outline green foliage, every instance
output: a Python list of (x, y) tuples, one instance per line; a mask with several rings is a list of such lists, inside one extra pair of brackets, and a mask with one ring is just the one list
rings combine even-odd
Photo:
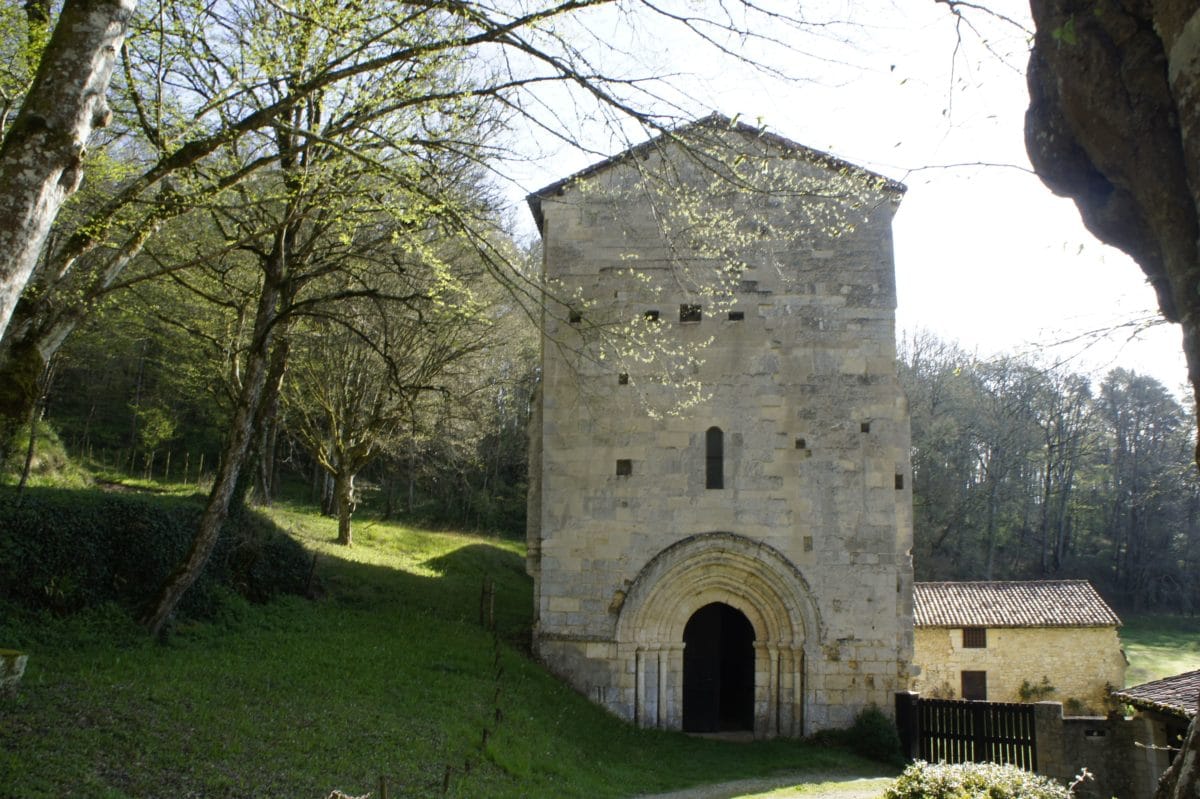
[[(91, 482), (89, 475), (77, 465), (68, 454), (54, 429), (46, 422), (39, 422), (35, 425), (36, 437), (28, 486), (51, 485), (66, 487), (84, 487)], [(24, 468), (29, 442), (29, 427), (25, 426), (18, 429), (11, 441), (12, 446), (0, 468), (0, 484), (16, 485), (19, 481)]]
[(871, 760), (898, 766), (905, 762), (901, 752), (901, 742), (894, 722), (886, 716), (878, 706), (872, 704), (862, 710), (849, 728), (822, 730), (806, 739), (816, 745), (846, 749)]
[(135, 413), (138, 423), (140, 442), (146, 451), (153, 451), (166, 442), (174, 438), (176, 430), (176, 424), (173, 418), (164, 409), (154, 406), (135, 408)]
[(918, 761), (908, 767), (884, 795), (885, 799), (1071, 799), (1070, 791), (1052, 780), (1023, 771), (1013, 766), (988, 763), (948, 764), (934, 764)]
[[(57, 614), (70, 614), (111, 601), (140, 612), (188, 550), (202, 507), (192, 499), (57, 489), (28, 489), (19, 496), (14, 492), (0, 493), (0, 599)], [(229, 586), (248, 599), (261, 602), (280, 592), (301, 593), (306, 586), (310, 562), (302, 548), (276, 530), (266, 518), (247, 513), (227, 522), (218, 547), (195, 589), (189, 593), (181, 611), (188, 616), (210, 616), (220, 605), (220, 585)]]
[(849, 740), (854, 751), (865, 757), (885, 763), (902, 763), (901, 744), (895, 722), (886, 716), (878, 706), (871, 704), (857, 715), (849, 731)]
[(1028, 680), (1023, 680), (1021, 685), (1018, 690), (1018, 694), (1022, 702), (1035, 702), (1047, 699), (1051, 694), (1055, 693), (1056, 689), (1049, 681), (1047, 676), (1043, 675), (1040, 683), (1032, 683)]

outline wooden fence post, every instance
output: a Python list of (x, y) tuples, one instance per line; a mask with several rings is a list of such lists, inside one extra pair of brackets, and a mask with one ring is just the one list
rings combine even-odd
[(901, 744), (901, 751), (904, 758), (909, 761), (917, 759), (920, 753), (919, 746), (920, 733), (918, 707), (920, 696), (918, 692), (896, 692), (895, 697), (896, 724)]

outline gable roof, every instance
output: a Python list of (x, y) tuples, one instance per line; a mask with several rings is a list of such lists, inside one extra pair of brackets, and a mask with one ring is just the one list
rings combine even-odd
[(1120, 625), (1120, 620), (1087, 580), (1048, 580), (1050, 581), (920, 582), (914, 584), (915, 623), (917, 627), (1090, 627)]
[(777, 134), (768, 132), (764, 127), (755, 127), (715, 112), (705, 117), (669, 130), (664, 129), (657, 135), (622, 152), (604, 159), (529, 194), (526, 199), (540, 231), (543, 220), (541, 205), (543, 199), (560, 193), (569, 184), (658, 147), (666, 139), (676, 137), (690, 130), (704, 127), (733, 130), (747, 136), (765, 140), (785, 149), (793, 151), (810, 161), (838, 171), (844, 170), (878, 182), (882, 189), (897, 194), (902, 194), (908, 189), (904, 184), (824, 152), (807, 147)]
[(1112, 696), (1121, 701), (1142, 709), (1148, 709), (1185, 718), (1190, 718), (1196, 715), (1198, 702), (1200, 695), (1200, 670), (1196, 670), (1112, 692)]

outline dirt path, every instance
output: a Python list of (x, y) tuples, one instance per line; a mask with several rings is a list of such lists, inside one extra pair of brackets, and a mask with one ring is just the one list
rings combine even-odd
[(668, 793), (643, 796), (637, 799), (788, 799), (794, 797), (805, 799), (879, 799), (893, 780), (889, 778), (865, 778), (833, 774), (814, 774), (808, 773), (742, 780), (696, 787)]

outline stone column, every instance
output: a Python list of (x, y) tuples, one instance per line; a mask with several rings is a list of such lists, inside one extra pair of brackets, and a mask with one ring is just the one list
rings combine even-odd
[(805, 728), (807, 699), (806, 694), (806, 670), (807, 664), (806, 653), (802, 647), (798, 647), (792, 650), (792, 663), (791, 670), (793, 699), (792, 704), (792, 735), (796, 737), (803, 737), (807, 732)]
[(665, 708), (665, 712), (660, 709), (660, 718), (664, 718), (663, 728), (677, 730), (682, 729), (682, 680), (684, 643), (666, 645), (665, 650), (665, 658), (660, 660), (660, 667), (666, 661), (665, 667), (660, 674), (660, 684), (662, 688), (659, 699), (660, 706)]
[(780, 698), (779, 685), (780, 675), (778, 657), (778, 648), (772, 644), (767, 644), (763, 646), (765, 665), (765, 700), (766, 712), (765, 725), (761, 732), (756, 728), (756, 737), (775, 738), (779, 733)]
[(669, 652), (665, 649), (659, 648), (657, 652), (657, 679), (658, 687), (656, 701), (656, 728), (663, 729), (668, 727), (667, 700), (667, 687), (666, 680)]
[(638, 647), (635, 651), (635, 682), (634, 715), (635, 727), (647, 727), (645, 684), (645, 654), (642, 647)]

